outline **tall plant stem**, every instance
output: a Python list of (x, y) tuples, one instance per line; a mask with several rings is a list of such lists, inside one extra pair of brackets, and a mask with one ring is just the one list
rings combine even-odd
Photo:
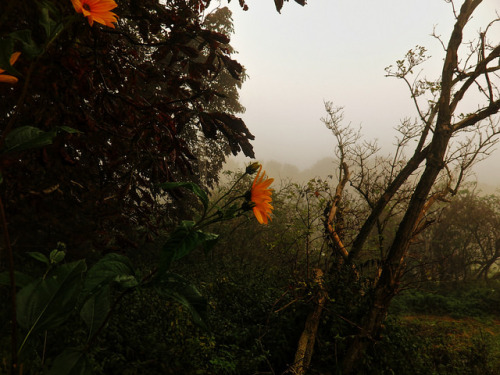
[(12, 371), (13, 375), (17, 366), (17, 322), (16, 299), (16, 289), (14, 267), (14, 259), (13, 254), (7, 223), (4, 207), (2, 199), (0, 194), (0, 215), (1, 217), (5, 248), (7, 251), (8, 260), (9, 264), (9, 272), (11, 292), (11, 317), (12, 323), (11, 346), (11, 353), (12, 357), (11, 360)]
[[(99, 327), (93, 335), (88, 339), (87, 343), (82, 351), (86, 352), (90, 349), (95, 342), (98, 336), (101, 334), (116, 308), (124, 297), (129, 293), (135, 290), (137, 288), (130, 288), (122, 291), (115, 300), (113, 304), (110, 308), (105, 318)], [(158, 268), (154, 268), (153, 270), (143, 277), (141, 281), (141, 285), (151, 280), (153, 276), (158, 272)]]

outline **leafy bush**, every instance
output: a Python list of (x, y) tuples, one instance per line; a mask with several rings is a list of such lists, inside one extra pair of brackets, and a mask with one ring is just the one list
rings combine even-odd
[(380, 340), (376, 342), (365, 355), (356, 373), (362, 375), (390, 375), (471, 375), (475, 374), (488, 375), (498, 374), (500, 369), (500, 362), (495, 351), (495, 337), (476, 332), (469, 339), (464, 332), (471, 333), (468, 326), (462, 326), (460, 322), (454, 322), (450, 324), (436, 324), (436, 322), (422, 322), (417, 320), (403, 321), (393, 318), (389, 318), (386, 323)]
[(437, 315), (450, 315), (455, 318), (466, 317), (488, 317), (500, 314), (500, 282), (493, 282), (489, 284), (464, 284), (454, 289), (444, 288), (437, 288), (433, 291), (411, 290), (406, 291), (394, 298), (391, 308), (391, 312), (397, 314), (410, 314), (415, 313)]

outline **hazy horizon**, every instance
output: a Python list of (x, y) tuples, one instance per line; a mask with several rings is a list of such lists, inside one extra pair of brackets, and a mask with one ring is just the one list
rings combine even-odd
[[(267, 164), (273, 160), (296, 167), (301, 171), (309, 169), (324, 157), (334, 157), (335, 139), (320, 119), (325, 116), (324, 101), (332, 101), (335, 106), (344, 106), (345, 122), (361, 127), (364, 139), (371, 141), (376, 139), (383, 155), (391, 154), (397, 132), (393, 129), (405, 118), (415, 118), (416, 111), (409, 92), (403, 81), (386, 77), (384, 68), (396, 62), (417, 45), (424, 46), (432, 58), (423, 65), (422, 78), (434, 79), (440, 75), (443, 53), (442, 45), (430, 34), (435, 30), (445, 41), (452, 31), (454, 20), (451, 5), (443, 0), (428, 0), (412, 1), (388, 0), (384, 2), (312, 0), (303, 7), (293, 2), (286, 2), (280, 15), (276, 12), (272, 1), (249, 1), (250, 9), (244, 13), (234, 1), (229, 4), (233, 16), (235, 32), (230, 43), (238, 52), (236, 59), (244, 65), (249, 76), (240, 90), (240, 101), (247, 111), (240, 115), (256, 139), (252, 142), (257, 160)], [(500, 149), (474, 169), (479, 183), (500, 186)], [(487, 0), (479, 7), (466, 31), (465, 40), (475, 37), (478, 30), (485, 25), (498, 8), (498, 0)]]
[[(300, 183), (306, 182), (313, 178), (321, 178), (325, 179), (330, 175), (335, 175), (338, 164), (334, 156), (324, 157), (305, 167), (301, 167), (290, 162), (273, 159), (266, 160), (260, 159), (252, 159), (241, 156), (234, 156), (230, 155), (227, 159), (223, 169), (224, 170), (234, 171), (243, 170), (250, 162), (257, 161), (262, 164), (268, 176), (276, 179), (277, 181), (282, 180), (290, 180)], [(474, 173), (464, 181), (465, 183), (476, 182), (478, 189), (488, 194), (493, 193), (500, 189), (500, 175), (493, 173), (489, 173), (485, 170)]]

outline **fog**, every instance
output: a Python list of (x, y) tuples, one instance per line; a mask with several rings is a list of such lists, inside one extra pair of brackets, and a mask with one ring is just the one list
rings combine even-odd
[[(432, 58), (422, 66), (423, 70), (415, 73), (430, 79), (438, 78), (444, 52), (438, 40), (430, 34), (434, 32), (446, 40), (451, 32), (454, 20), (451, 5), (443, 0), (422, 0), (414, 1), (388, 0), (381, 2), (358, 0), (310, 0), (304, 8), (292, 1), (285, 4), (281, 15), (276, 12), (272, 1), (248, 1), (250, 9), (244, 13), (234, 1), (230, 5), (234, 19), (235, 33), (231, 43), (239, 53), (236, 57), (245, 67), (249, 76), (240, 93), (241, 102), (247, 109), (241, 116), (256, 139), (252, 143), (258, 160), (266, 164), (268, 169), (279, 169), (278, 174), (307, 177), (315, 166), (325, 164), (324, 159), (334, 157), (335, 139), (320, 120), (325, 115), (324, 102), (329, 101), (344, 108), (346, 121), (361, 127), (366, 140), (376, 139), (384, 155), (392, 152), (396, 133), (394, 129), (403, 118), (413, 118), (417, 115), (409, 92), (403, 81), (385, 77), (385, 68), (404, 56), (407, 51), (417, 45), (424, 46)], [(475, 177), (481, 184), (500, 185), (500, 151), (498, 150), (474, 169)], [(488, 0), (479, 7), (463, 40), (472, 40), (499, 7), (498, 0)], [(469, 98), (463, 110), (475, 108), (475, 98)], [(237, 157), (239, 163), (250, 162)], [(274, 168), (273, 163), (280, 164), (281, 168)]]

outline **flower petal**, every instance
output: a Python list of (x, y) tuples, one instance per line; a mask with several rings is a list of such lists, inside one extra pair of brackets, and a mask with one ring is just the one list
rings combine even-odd
[(13, 76), (4, 74), (0, 74), (0, 82), (5, 83), (14, 84), (18, 82), (18, 78)]
[(90, 26), (93, 26), (94, 21), (109, 27), (114, 28), (113, 23), (116, 23), (119, 17), (114, 13), (110, 11), (118, 6), (114, 0), (71, 0), (75, 9), (78, 13), (82, 13), (88, 20)]
[(10, 65), (12, 66), (17, 60), (21, 54), (21, 52), (15, 52), (11, 55), (10, 60)]
[(271, 219), (270, 215), (274, 207), (269, 203), (273, 200), (271, 196), (273, 190), (269, 188), (270, 184), (275, 180), (273, 179), (268, 179), (265, 174), (265, 170), (261, 176), (262, 169), (261, 165), (253, 182), (251, 190), (251, 200), (254, 204), (253, 211), (254, 214), (259, 223), (263, 224), (267, 224), (269, 219)]

